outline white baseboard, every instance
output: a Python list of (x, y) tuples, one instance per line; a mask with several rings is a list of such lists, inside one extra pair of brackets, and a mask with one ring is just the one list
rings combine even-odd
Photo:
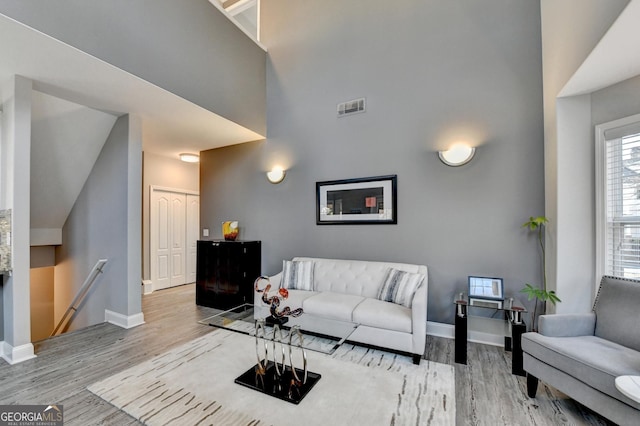
[[(504, 347), (504, 336), (472, 330), (468, 330), (468, 341), (495, 346)], [(454, 339), (455, 337), (455, 329), (454, 325), (427, 321), (427, 334), (433, 336)]]
[(433, 336), (446, 338), (453, 339), (455, 338), (455, 327), (450, 324), (439, 323), (430, 321), (427, 321), (427, 335), (431, 335)]
[(113, 324), (123, 328), (128, 329), (141, 325), (145, 323), (143, 313), (133, 314), (135, 315), (128, 316), (105, 309), (105, 322)]
[(153, 284), (151, 280), (142, 280), (142, 291), (144, 295), (150, 294), (154, 291), (153, 286)]
[(0, 356), (7, 362), (12, 365), (31, 359), (35, 358), (34, 349), (33, 345), (30, 343), (14, 347), (8, 343), (3, 340), (0, 344)]

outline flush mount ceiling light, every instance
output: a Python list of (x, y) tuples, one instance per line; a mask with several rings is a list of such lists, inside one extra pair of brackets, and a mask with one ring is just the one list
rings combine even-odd
[(198, 163), (199, 161), (199, 156), (198, 154), (188, 153), (181, 153), (179, 156), (181, 161), (191, 163)]
[(438, 155), (441, 161), (446, 165), (454, 167), (461, 166), (469, 162), (473, 157), (475, 153), (475, 148), (462, 144), (457, 144), (452, 146), (451, 146), (449, 150), (443, 151), (439, 151)]
[(285, 172), (283, 168), (279, 166), (274, 166), (272, 170), (266, 173), (268, 179), (270, 183), (277, 184), (281, 182), (282, 182), (285, 176)]

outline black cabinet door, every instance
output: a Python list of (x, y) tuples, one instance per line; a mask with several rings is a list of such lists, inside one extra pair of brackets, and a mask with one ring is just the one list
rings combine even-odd
[(197, 241), (196, 303), (200, 305), (221, 309), (228, 309), (244, 303), (253, 303), (253, 281), (260, 275), (261, 267), (261, 243), (257, 241), (238, 242), (222, 241)]
[(240, 291), (243, 297), (244, 303), (253, 303), (254, 293), (254, 282), (261, 274), (261, 245), (259, 241), (254, 244), (245, 245), (242, 249), (240, 256), (238, 275), (242, 275), (243, 284)]

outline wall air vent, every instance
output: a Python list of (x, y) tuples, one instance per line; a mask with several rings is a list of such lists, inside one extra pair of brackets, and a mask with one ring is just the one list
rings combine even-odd
[(341, 103), (337, 105), (337, 113), (338, 117), (342, 117), (348, 115), (365, 112), (365, 98), (361, 98), (359, 99), (352, 100), (345, 102)]

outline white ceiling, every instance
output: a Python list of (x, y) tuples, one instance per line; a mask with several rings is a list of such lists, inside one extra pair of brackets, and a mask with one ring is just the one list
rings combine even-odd
[(127, 113), (136, 114), (142, 118), (143, 147), (145, 151), (176, 158), (180, 152), (197, 152), (218, 147), (262, 139), (263, 135), (258, 134), (135, 76), (7, 17), (0, 15), (0, 74), (0, 82), (6, 81), (14, 75), (21, 75), (34, 81), (34, 89), (69, 101), (118, 116)]
[(638, 23), (640, 23), (640, 0), (631, 0), (611, 27), (598, 43), (591, 53), (574, 74), (559, 94), (560, 97), (579, 95), (596, 91), (636, 76), (640, 75), (640, 37), (638, 33)]

